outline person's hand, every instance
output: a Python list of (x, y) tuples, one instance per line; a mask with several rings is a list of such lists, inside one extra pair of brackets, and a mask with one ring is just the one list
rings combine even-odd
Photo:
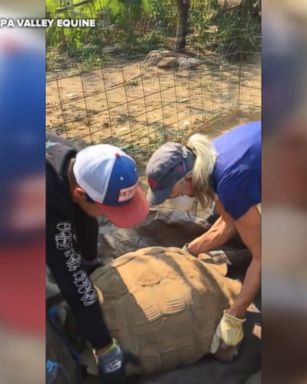
[(245, 319), (240, 319), (236, 317), (231, 315), (225, 310), (222, 318), (216, 330), (211, 343), (210, 350), (211, 353), (216, 353), (222, 344), (222, 343), (226, 346), (237, 346), (242, 340), (244, 335), (243, 332), (243, 324), (245, 321)]
[(181, 249), (182, 251), (191, 255), (193, 256), (195, 256), (191, 254), (188, 248), (189, 243), (186, 243), (186, 245), (185, 243)]
[(132, 354), (128, 352), (124, 352), (117, 343), (116, 339), (113, 339), (112, 343), (105, 351), (101, 352), (97, 351), (96, 356), (97, 363), (101, 380), (101, 384), (124, 384), (126, 379), (125, 368), (126, 364), (130, 363), (134, 365), (138, 365), (139, 363), (137, 357)]
[(195, 239), (194, 240), (187, 244), (185, 244), (186, 250), (189, 253), (194, 256), (196, 256), (201, 253), (203, 252), (202, 249), (202, 244), (203, 242), (201, 237), (199, 237)]

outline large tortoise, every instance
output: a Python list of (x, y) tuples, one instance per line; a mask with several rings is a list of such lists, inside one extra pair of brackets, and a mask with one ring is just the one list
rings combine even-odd
[(239, 282), (226, 278), (226, 265), (215, 265), (209, 255), (202, 254), (197, 258), (192, 256), (178, 248), (150, 247), (126, 254), (114, 260), (106, 266), (98, 268), (91, 277), (97, 289), (106, 322), (113, 337), (117, 339), (122, 347), (139, 357), (141, 364), (137, 367), (128, 366), (128, 374), (145, 374), (170, 370), (178, 366), (194, 363), (208, 353), (211, 341), (215, 330), (222, 315), (223, 310), (229, 306), (239, 292), (241, 286)]

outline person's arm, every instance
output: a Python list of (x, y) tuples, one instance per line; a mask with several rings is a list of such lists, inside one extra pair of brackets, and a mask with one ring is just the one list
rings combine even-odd
[(80, 250), (83, 262), (83, 263), (88, 274), (90, 274), (98, 267), (102, 265), (102, 260), (98, 256), (98, 251), (97, 247), (98, 243), (98, 223), (97, 219), (86, 214), (80, 207), (76, 206), (74, 211), (75, 213), (75, 222), (76, 234), (78, 241), (78, 246)]
[(242, 217), (235, 221), (235, 225), (243, 241), (252, 254), (252, 260), (246, 274), (242, 288), (240, 293), (228, 311), (229, 314), (238, 318), (243, 318), (249, 305), (251, 304), (261, 284), (261, 216), (256, 206), (252, 206)]
[(47, 240), (46, 238), (47, 263), (54, 276), (64, 298), (68, 303), (76, 319), (81, 334), (89, 340), (93, 348), (100, 349), (105, 347), (112, 343), (112, 340), (103, 317), (96, 293), (92, 283), (81, 265), (81, 256), (74, 240), (74, 228), (70, 217), (63, 215), (52, 215), (49, 209), (47, 216)]
[(192, 241), (188, 244), (187, 248), (190, 253), (194, 255), (198, 255), (200, 253), (204, 253), (208, 252), (213, 249), (223, 245), (229, 240), (236, 234), (236, 229), (234, 221), (231, 217), (225, 210), (220, 202), (216, 200), (216, 207), (218, 212), (220, 216), (210, 229), (202, 235)]
[(75, 224), (76, 232), (78, 243), (81, 253), (83, 260), (93, 260), (97, 258), (98, 254), (97, 250), (98, 234), (98, 223), (97, 218), (92, 217), (86, 214), (80, 207), (76, 206), (75, 209)]
[(240, 234), (242, 239), (251, 252), (253, 257), (249, 267), (247, 271), (241, 291), (231, 307), (224, 311), (223, 315), (213, 337), (210, 347), (211, 353), (215, 353), (221, 348), (223, 348), (223, 344), (230, 346), (235, 346), (239, 344), (244, 336), (243, 327), (244, 319), (247, 308), (252, 302), (260, 286), (261, 258), (261, 219), (260, 214), (256, 206), (252, 206), (246, 213), (234, 222), (235, 226)]

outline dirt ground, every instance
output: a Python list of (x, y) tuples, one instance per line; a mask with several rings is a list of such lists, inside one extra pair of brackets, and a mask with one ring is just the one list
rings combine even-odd
[(47, 85), (47, 130), (76, 141), (87, 143), (113, 143), (122, 147), (140, 161), (149, 156), (156, 147), (168, 140), (182, 141), (193, 132), (198, 131), (214, 136), (242, 122), (259, 119), (261, 98), (260, 81), (260, 64), (232, 64), (226, 63), (218, 65), (204, 62), (195, 69), (162, 69), (147, 66), (144, 59), (120, 64), (82, 74), (49, 73)]

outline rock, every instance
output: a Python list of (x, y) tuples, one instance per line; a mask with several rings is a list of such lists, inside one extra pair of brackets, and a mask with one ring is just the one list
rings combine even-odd
[(56, 128), (55, 133), (58, 135), (63, 135), (65, 132), (65, 128), (61, 127), (60, 128)]
[(158, 68), (166, 69), (170, 68), (174, 68), (178, 66), (178, 62), (176, 57), (164, 57), (157, 63)]
[(157, 66), (160, 60), (165, 57), (169, 56), (170, 57), (175, 55), (171, 52), (166, 50), (154, 50), (150, 52), (149, 52), (147, 56), (144, 61), (145, 61), (145, 64), (149, 66)]
[(106, 54), (113, 54), (117, 52), (117, 48), (112, 46), (105, 46), (102, 50), (103, 53)]
[(182, 69), (193, 69), (200, 65), (201, 61), (198, 59), (192, 58), (182, 54), (166, 50), (158, 51), (160, 50), (155, 50), (150, 52), (147, 56), (145, 60), (145, 64), (149, 66), (157, 66), (160, 68), (173, 68), (178, 66)]
[(74, 93), (67, 93), (67, 97), (70, 98), (74, 98), (78, 96), (78, 94)]
[(174, 52), (166, 50), (154, 50), (149, 53), (145, 59), (145, 64), (149, 66), (158, 66), (159, 64), (162, 60), (172, 58), (177, 60), (177, 56), (179, 56)]
[(183, 129), (188, 129), (191, 125), (190, 121), (186, 120), (182, 121), (180, 124), (180, 128)]
[(218, 3), (220, 7), (227, 7), (231, 8), (238, 7), (242, 4), (242, 0), (218, 0)]
[(128, 121), (129, 118), (127, 114), (122, 114), (124, 113), (120, 114), (119, 114), (115, 117), (116, 121), (117, 122), (121, 124), (122, 124)]
[(180, 69), (184, 69), (186, 70), (190, 69), (194, 69), (198, 67), (201, 63), (202, 62), (198, 59), (186, 57), (179, 57), (178, 60), (178, 64)]

